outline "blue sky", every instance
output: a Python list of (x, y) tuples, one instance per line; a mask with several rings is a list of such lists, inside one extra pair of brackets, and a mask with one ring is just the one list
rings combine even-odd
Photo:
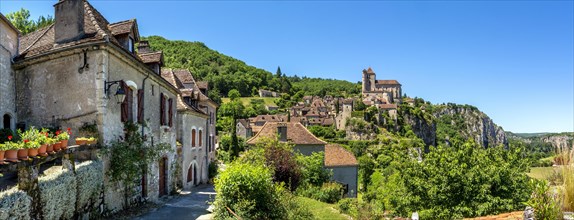
[[(372, 66), (379, 79), (397, 79), (403, 86), (403, 91), (410, 96), (418, 96), (434, 103), (450, 102), (475, 105), (506, 130), (517, 132), (557, 132), (574, 130), (574, 1), (397, 1), (205, 1), (99, 1), (93, 0), (92, 4), (111, 22), (137, 18), (141, 36), (158, 35), (174, 40), (202, 41), (210, 48), (244, 61), (248, 64), (274, 72), (278, 66), (289, 75), (343, 79), (354, 82), (361, 81), (361, 70)], [(5, 14), (23, 7), (30, 10), (33, 18), (43, 15), (53, 15), (53, 6), (57, 0), (43, 1), (1, 0), (0, 11)]]

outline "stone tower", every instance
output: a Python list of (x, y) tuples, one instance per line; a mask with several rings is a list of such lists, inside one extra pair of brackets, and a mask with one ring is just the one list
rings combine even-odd
[(363, 73), (362, 86), (362, 90), (365, 92), (373, 91), (375, 90), (374, 86), (375, 86), (376, 75), (370, 66), (366, 71), (364, 68)]
[(16, 114), (15, 113), (15, 85), (14, 72), (11, 67), (11, 61), (18, 53), (18, 43), (19, 31), (0, 13), (0, 88), (0, 128), (4, 128), (15, 129)]

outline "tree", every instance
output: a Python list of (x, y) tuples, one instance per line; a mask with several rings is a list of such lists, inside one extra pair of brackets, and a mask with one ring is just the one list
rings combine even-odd
[(30, 17), (30, 12), (26, 9), (22, 8), (18, 11), (9, 13), (6, 16), (6, 18), (24, 35), (50, 25), (54, 23), (54, 19), (50, 16), (44, 17), (45, 16), (40, 16), (37, 21), (31, 20)]
[(276, 77), (279, 78), (283, 77), (282, 76), (282, 73), (279, 65), (276, 72)]

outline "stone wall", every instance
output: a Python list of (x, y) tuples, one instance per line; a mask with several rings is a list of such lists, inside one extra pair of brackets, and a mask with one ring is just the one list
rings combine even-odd
[(340, 183), (347, 184), (348, 184), (348, 192), (346, 196), (351, 197), (355, 197), (357, 196), (358, 176), (358, 166), (337, 166), (333, 167), (326, 167), (326, 169), (330, 169), (333, 171), (333, 175), (332, 180), (333, 180)]
[[(11, 119), (9, 128), (14, 129), (15, 127), (16, 116), (15, 109), (15, 97), (14, 74), (11, 67), (11, 58), (17, 55), (18, 37), (18, 33), (12, 29), (0, 18), (0, 122), (3, 122), (3, 116), (7, 114)], [(0, 123), (0, 128), (4, 128), (4, 123)]]
[[(178, 140), (182, 145), (182, 152), (183, 158), (181, 166), (182, 170), (181, 174), (182, 186), (186, 189), (193, 187), (194, 181), (188, 181), (188, 171), (195, 166), (198, 179), (195, 183), (203, 183), (207, 182), (208, 167), (204, 165), (207, 159), (207, 143), (208, 135), (206, 132), (206, 126), (207, 118), (196, 115), (196, 114), (184, 111), (178, 114)], [(196, 147), (192, 147), (191, 143), (192, 141), (192, 129), (196, 129)], [(199, 138), (202, 138), (202, 146), (199, 145)], [(202, 130), (202, 137), (199, 136), (199, 130)]]

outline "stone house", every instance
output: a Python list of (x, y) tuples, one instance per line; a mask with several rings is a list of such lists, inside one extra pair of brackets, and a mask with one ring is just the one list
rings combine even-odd
[(0, 129), (5, 128), (15, 130), (16, 112), (15, 99), (14, 72), (12, 69), (12, 59), (18, 55), (18, 40), (20, 33), (7, 19), (4, 15), (0, 14), (0, 114), (2, 117), (2, 122), (0, 125)]
[(281, 95), (282, 94), (277, 92), (261, 89), (259, 89), (258, 92), (260, 97), (280, 97)]
[(325, 146), (325, 168), (333, 170), (333, 180), (342, 184), (345, 186), (346, 195), (349, 197), (357, 197), (358, 175), (358, 162), (353, 154), (342, 147), (338, 145), (334, 144), (329, 144)]
[(238, 137), (241, 137), (247, 140), (248, 139), (253, 136), (253, 131), (250, 124), (248, 119), (239, 119), (237, 120), (236, 129), (236, 133)]
[[(208, 181), (208, 167), (204, 165), (209, 163), (207, 144), (207, 130), (209, 115), (196, 107), (198, 106), (192, 106), (185, 102), (180, 94), (177, 98), (177, 141), (182, 145), (181, 152), (178, 152), (181, 162), (180, 161), (181, 172), (179, 176), (179, 183), (184, 189), (188, 189), (194, 186)], [(177, 78), (172, 69), (162, 70), (162, 77), (168, 81), (178, 89), (185, 89), (183, 83)]]
[(369, 67), (367, 70), (363, 70), (362, 85), (362, 96), (365, 101), (379, 102), (383, 104), (401, 103), (402, 95), (401, 84), (396, 80), (377, 80), (375, 72)]
[[(70, 144), (74, 144), (74, 134), (78, 134), (78, 128), (87, 123), (97, 125), (99, 142), (104, 145), (123, 137), (124, 122), (132, 121), (140, 125), (141, 132), (150, 144), (167, 143), (173, 151), (164, 153), (160, 160), (148, 167), (147, 174), (143, 176), (141, 185), (134, 200), (156, 200), (161, 196), (175, 190), (176, 152), (177, 113), (176, 108), (179, 90), (160, 76), (159, 68), (162, 64), (161, 55), (156, 59), (150, 59), (144, 62), (134, 49), (139, 40), (138, 24), (135, 19), (110, 24), (89, 2), (83, 0), (61, 0), (55, 4), (55, 23), (49, 26), (20, 37), (16, 56), (12, 66), (15, 77), (15, 105), (17, 110), (14, 118), (18, 118), (18, 127), (68, 127), (73, 129)], [(121, 187), (112, 183), (105, 177), (104, 205), (106, 210), (118, 210), (125, 206)], [(108, 169), (109, 161), (103, 158), (104, 172)], [(122, 93), (126, 95), (124, 100), (120, 99)]]
[(323, 141), (316, 137), (304, 127), (301, 123), (297, 122), (267, 122), (256, 135), (250, 139), (245, 143), (252, 145), (256, 144), (262, 140), (262, 138), (274, 138), (278, 136), (280, 142), (286, 142), (294, 145), (293, 148), (304, 155), (310, 155), (314, 152), (324, 152), (324, 148), (327, 143)]
[[(191, 176), (195, 175), (199, 172), (200, 182), (205, 183), (208, 177), (208, 171), (209, 164), (215, 160), (215, 156), (216, 130), (215, 126), (218, 104), (211, 100), (208, 96), (208, 84), (205, 82), (196, 81), (191, 72), (184, 69), (165, 70), (172, 73), (179, 85), (179, 90), (181, 93), (182, 102), (191, 107), (195, 108), (208, 116), (204, 129), (200, 132), (199, 128), (204, 126), (198, 126), (197, 136), (206, 139), (202, 142), (198, 140), (198, 147), (194, 148), (193, 143), (191, 148), (195, 149), (198, 158), (201, 154), (202, 159), (196, 160), (197, 164), (183, 164), (185, 173), (190, 173), (188, 169), (196, 169), (199, 171)], [(193, 137), (193, 129), (191, 129), (191, 133)]]
[(333, 172), (332, 180), (343, 184), (347, 190), (347, 196), (352, 197), (356, 197), (357, 187), (358, 164), (356, 159), (352, 154), (341, 147), (336, 145), (332, 145), (316, 137), (310, 132), (299, 122), (267, 122), (259, 132), (245, 143), (250, 145), (254, 145), (261, 142), (265, 138), (278, 138), (280, 142), (285, 142), (293, 145), (293, 150), (307, 156), (315, 152), (324, 152), (325, 156), (324, 165), (326, 169), (331, 169)]

